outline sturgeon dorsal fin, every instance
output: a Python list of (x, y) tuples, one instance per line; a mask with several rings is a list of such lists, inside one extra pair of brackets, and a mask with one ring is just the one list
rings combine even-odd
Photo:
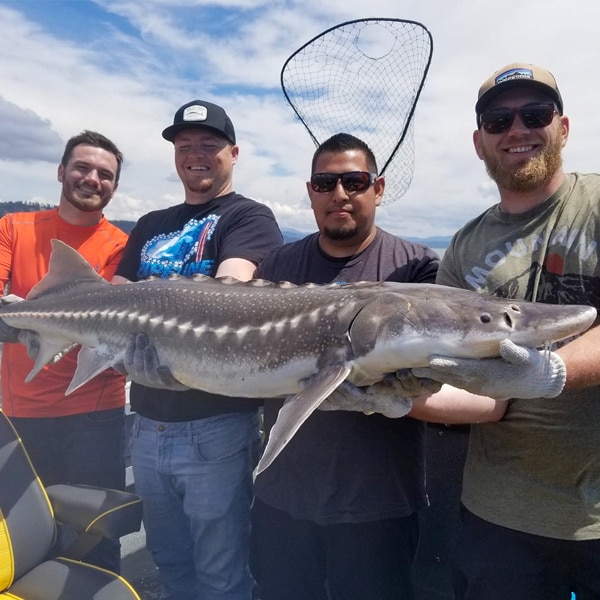
[(32, 288), (27, 296), (28, 301), (56, 288), (69, 284), (76, 280), (80, 282), (84, 281), (103, 282), (108, 284), (77, 251), (60, 240), (51, 239), (52, 251), (50, 258), (48, 271), (46, 275)]

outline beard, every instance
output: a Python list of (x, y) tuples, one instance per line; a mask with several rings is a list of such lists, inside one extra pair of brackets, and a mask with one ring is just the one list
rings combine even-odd
[(337, 241), (341, 241), (350, 240), (358, 236), (360, 232), (358, 226), (352, 224), (352, 226), (344, 228), (341, 227), (336, 229), (325, 227), (322, 233), (324, 235), (331, 240)]
[(559, 136), (555, 136), (547, 147), (541, 153), (519, 165), (506, 167), (501, 157), (483, 152), (484, 161), (488, 174), (496, 183), (499, 187), (516, 192), (527, 192), (532, 191), (547, 184), (561, 167), (562, 163), (562, 141)]
[(103, 210), (107, 206), (111, 199), (112, 195), (106, 196), (97, 193), (95, 194), (89, 194), (67, 185), (63, 184), (62, 197), (77, 209), (83, 212), (95, 212)]
[(214, 178), (191, 178), (186, 181), (186, 185), (188, 190), (193, 193), (205, 194), (209, 192), (213, 188), (214, 184)]

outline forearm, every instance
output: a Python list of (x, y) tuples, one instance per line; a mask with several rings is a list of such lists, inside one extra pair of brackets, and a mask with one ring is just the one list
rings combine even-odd
[(492, 422), (498, 421), (504, 416), (507, 406), (507, 401), (476, 395), (448, 385), (443, 385), (440, 391), (432, 395), (413, 398), (413, 406), (408, 416), (421, 420), (437, 423), (454, 424), (466, 424)]
[(219, 264), (217, 271), (215, 274), (215, 278), (226, 277), (228, 276), (233, 277), (241, 281), (247, 281), (253, 278), (255, 272), (256, 266), (255, 264), (248, 260), (240, 258), (231, 258), (225, 260)]

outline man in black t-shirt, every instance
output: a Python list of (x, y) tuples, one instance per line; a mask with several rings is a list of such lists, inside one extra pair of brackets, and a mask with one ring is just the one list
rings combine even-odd
[[(163, 599), (208, 600), (219, 598), (231, 600), (250, 600), (253, 584), (248, 565), (248, 544), (252, 495), (252, 471), (259, 437), (258, 414), (259, 400), (224, 397), (197, 390), (161, 389), (161, 382), (152, 383), (153, 387), (133, 382), (131, 386), (131, 407), (136, 413), (132, 431), (131, 452), (136, 491), (143, 499), (147, 545), (158, 567)], [(153, 276), (185, 275), (232, 276), (241, 280), (250, 279), (257, 265), (269, 251), (282, 244), (282, 237), (271, 211), (267, 207), (233, 192), (232, 173), (239, 151), (232, 122), (221, 106), (195, 99), (176, 111), (173, 124), (163, 131), (163, 137), (174, 143), (176, 168), (185, 190), (185, 203), (144, 215), (132, 231), (113, 282), (123, 283)]]
[[(414, 597), (411, 569), (418, 541), (417, 511), (426, 505), (425, 482), (425, 423), (406, 418), (388, 418), (380, 414), (367, 415), (359, 411), (317, 411), (310, 416), (274, 462), (256, 478), (250, 565), (264, 600), (287, 598), (333, 599), (388, 600)], [(337, 134), (322, 144), (315, 154), (308, 191), (319, 232), (274, 251), (259, 266), (255, 276), (275, 281), (286, 280), (296, 283), (344, 283), (362, 280), (431, 283), (435, 280), (439, 257), (423, 245), (407, 242), (375, 226), (375, 213), (384, 193), (384, 177), (378, 177), (375, 156), (364, 142), (348, 134)], [(265, 430), (272, 428), (281, 402), (265, 400)]]

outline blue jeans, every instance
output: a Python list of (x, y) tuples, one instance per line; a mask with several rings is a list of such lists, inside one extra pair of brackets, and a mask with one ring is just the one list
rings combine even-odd
[[(21, 438), (42, 483), (46, 486), (62, 483), (89, 485), (121, 490), (125, 489), (124, 428), (124, 408), (119, 408), (58, 417), (23, 418), (14, 416), (10, 419)], [(116, 540), (104, 539), (84, 557), (85, 561), (118, 573), (120, 569), (120, 542)]]
[(245, 413), (232, 413), (186, 422), (160, 422), (135, 415), (130, 445), (136, 491), (143, 499), (147, 546), (159, 570), (162, 600), (247, 600), (251, 598), (253, 581), (248, 568), (250, 521), (250, 511), (253, 494), (252, 475), (255, 447), (259, 440), (257, 411)]

